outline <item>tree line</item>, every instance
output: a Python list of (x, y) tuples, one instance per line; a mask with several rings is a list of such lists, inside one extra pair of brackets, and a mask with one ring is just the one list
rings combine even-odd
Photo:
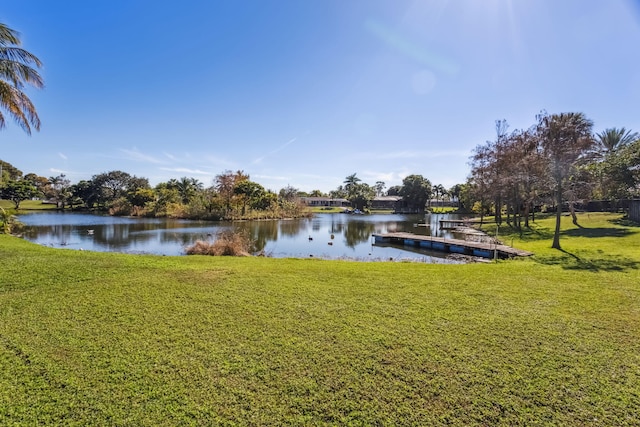
[(167, 181), (151, 187), (147, 178), (138, 177), (122, 171), (112, 171), (94, 175), (91, 179), (72, 184), (64, 174), (47, 178), (30, 173), (23, 176), (21, 171), (10, 164), (0, 160), (2, 171), (0, 186), (0, 197), (12, 201), (17, 210), (22, 201), (34, 198), (42, 198), (57, 205), (58, 209), (96, 209), (106, 211), (113, 215), (122, 215), (200, 219), (280, 218), (305, 216), (309, 214), (306, 208), (295, 195), (282, 190), (277, 194), (250, 180), (250, 176), (242, 171), (226, 171), (216, 176), (211, 185), (207, 187), (195, 178), (184, 177)]
[(560, 249), (559, 234), (561, 213), (565, 209), (569, 212), (577, 226), (576, 205), (591, 200), (604, 200), (614, 202), (640, 196), (640, 138), (638, 134), (624, 128), (609, 128), (599, 133), (593, 134), (593, 122), (582, 113), (570, 113), (550, 114), (543, 112), (536, 116), (536, 122), (528, 129), (508, 132), (508, 123), (504, 120), (496, 121), (496, 139), (477, 146), (470, 159), (471, 173), (462, 190), (462, 197), (469, 206), (481, 215), (494, 214), (496, 223), (500, 224), (504, 221), (519, 230), (529, 226), (529, 219), (537, 207), (546, 206), (556, 213), (556, 224), (552, 246)]
[(373, 186), (363, 182), (355, 173), (346, 177), (344, 183), (328, 193), (315, 190), (307, 193), (289, 185), (281, 189), (276, 193), (251, 180), (249, 175), (241, 171), (226, 171), (216, 176), (208, 188), (198, 179), (187, 177), (170, 180), (151, 187), (147, 178), (138, 177), (122, 171), (113, 171), (97, 174), (88, 180), (82, 180), (74, 184), (63, 174), (46, 178), (32, 173), (24, 174), (11, 164), (0, 160), (0, 198), (11, 200), (17, 210), (24, 200), (40, 198), (55, 204), (58, 209), (96, 209), (119, 215), (206, 219), (270, 218), (297, 217), (308, 215), (308, 211), (300, 198), (306, 196), (346, 198), (354, 209), (368, 210), (374, 197), (388, 195), (401, 196), (407, 209), (414, 212), (423, 212), (432, 197), (443, 198), (450, 194), (454, 197), (459, 194), (460, 185), (448, 190), (441, 185), (434, 185), (421, 175), (414, 174), (405, 177), (401, 185), (391, 187), (386, 191), (385, 182), (379, 181)]
[(402, 196), (403, 203), (408, 211), (419, 213), (425, 212), (434, 197), (437, 201), (448, 199), (458, 201), (462, 185), (458, 184), (448, 189), (441, 184), (433, 185), (430, 180), (419, 174), (411, 174), (404, 178), (401, 185), (393, 186), (387, 189), (385, 181), (377, 181), (372, 185), (364, 182), (354, 173), (347, 176), (341, 185), (327, 193), (316, 190), (309, 193), (303, 192), (298, 192), (298, 196), (321, 197), (328, 197), (336, 199), (346, 199), (354, 209), (365, 211), (370, 209), (374, 198), (382, 196)]
[(406, 176), (401, 184), (387, 189), (384, 182), (378, 181), (372, 185), (362, 182), (356, 173), (347, 176), (339, 187), (326, 194), (317, 189), (307, 194), (289, 185), (276, 193), (251, 180), (243, 171), (226, 171), (216, 176), (211, 185), (207, 187), (197, 179), (184, 177), (161, 183), (152, 188), (146, 178), (137, 177), (122, 171), (112, 171), (94, 175), (91, 179), (72, 184), (63, 174), (47, 178), (32, 173), (25, 175), (11, 164), (0, 160), (0, 197), (13, 201), (16, 209), (23, 200), (41, 197), (57, 204), (59, 208), (103, 209), (111, 214), (200, 219), (278, 218), (304, 216), (310, 213), (300, 201), (300, 196), (322, 196), (347, 199), (354, 209), (367, 210), (376, 196), (401, 196), (406, 210), (423, 213), (433, 199), (454, 201), (461, 211), (474, 212), (482, 216), (492, 214), (498, 226), (504, 222), (520, 230), (527, 227), (536, 210), (545, 209), (557, 213), (553, 246), (559, 248), (559, 229), (561, 212), (567, 209), (577, 225), (576, 206), (590, 200), (616, 201), (640, 196), (640, 137), (637, 133), (621, 128), (612, 128), (593, 134), (593, 122), (582, 113), (543, 114), (536, 115), (536, 121), (529, 129), (509, 131), (506, 120), (496, 121), (496, 139), (477, 146), (470, 157), (470, 173), (466, 182), (447, 189), (418, 174)]

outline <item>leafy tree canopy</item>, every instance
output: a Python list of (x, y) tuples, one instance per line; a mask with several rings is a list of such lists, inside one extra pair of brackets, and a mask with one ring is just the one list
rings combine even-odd
[(431, 198), (432, 192), (432, 186), (430, 181), (421, 175), (413, 174), (404, 178), (400, 193), (408, 207), (416, 211), (424, 211), (427, 201)]

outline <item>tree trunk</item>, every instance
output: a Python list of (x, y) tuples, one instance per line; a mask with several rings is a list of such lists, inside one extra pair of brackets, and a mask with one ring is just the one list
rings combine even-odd
[(572, 222), (575, 226), (580, 227), (580, 225), (578, 224), (577, 215), (576, 217), (575, 207), (573, 202), (569, 202), (569, 207), (572, 218)]
[(557, 249), (561, 249), (560, 242), (560, 229), (562, 209), (562, 187), (561, 180), (558, 180), (557, 184), (556, 193), (556, 222), (552, 248)]
[(514, 206), (515, 204), (514, 213), (514, 222), (518, 231), (522, 234), (521, 217), (521, 202), (520, 197), (517, 191), (514, 190)]

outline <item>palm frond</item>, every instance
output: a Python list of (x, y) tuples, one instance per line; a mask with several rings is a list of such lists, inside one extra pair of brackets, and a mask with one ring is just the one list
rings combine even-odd
[(29, 84), (37, 88), (42, 88), (44, 85), (44, 80), (37, 70), (25, 64), (14, 61), (4, 60), (0, 59), (0, 79), (11, 82), (16, 87), (23, 88), (25, 83)]
[(42, 67), (42, 62), (34, 55), (24, 49), (18, 47), (8, 46), (0, 46), (0, 60), (7, 60), (14, 61), (38, 67)]
[(19, 46), (20, 42), (19, 33), (16, 31), (8, 27), (4, 24), (0, 23), (0, 46), (14, 45)]
[[(0, 107), (8, 112), (23, 130), (30, 135), (32, 127), (38, 131), (40, 128), (40, 120), (37, 114), (35, 107), (28, 97), (21, 91), (17, 88), (7, 83), (0, 80)], [(5, 127), (5, 120), (0, 112), (0, 128)]]
[(32, 129), (40, 130), (40, 121), (34, 105), (22, 90), (27, 84), (40, 89), (45, 85), (43, 79), (36, 68), (40, 68), (43, 63), (34, 55), (20, 47), (19, 33), (0, 23), (0, 128), (4, 128), (6, 124), (5, 116), (1, 113), (4, 109), (28, 135)]
[(611, 153), (635, 141), (640, 138), (639, 134), (623, 128), (608, 128), (596, 135), (597, 143), (597, 147), (601, 154)]

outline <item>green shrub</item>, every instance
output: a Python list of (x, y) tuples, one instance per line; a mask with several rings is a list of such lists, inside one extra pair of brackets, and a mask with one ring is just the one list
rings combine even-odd
[(22, 228), (22, 223), (19, 222), (14, 214), (14, 211), (9, 209), (5, 210), (4, 208), (0, 207), (0, 233), (7, 234), (15, 233)]

